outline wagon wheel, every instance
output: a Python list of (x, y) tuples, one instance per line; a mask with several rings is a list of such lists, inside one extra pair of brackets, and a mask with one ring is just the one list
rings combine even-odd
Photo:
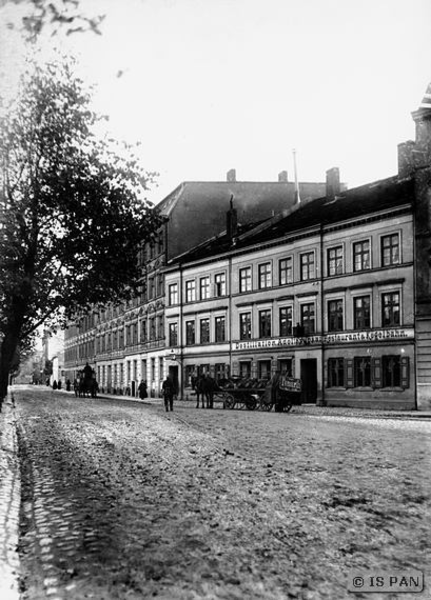
[(260, 409), (263, 411), (265, 411), (270, 412), (272, 409), (273, 405), (274, 404), (270, 403), (267, 404), (261, 401), (260, 404)]
[(245, 400), (246, 408), (249, 410), (255, 410), (257, 403), (256, 398), (255, 398), (252, 396), (246, 396)]
[(224, 397), (224, 407), (228, 409), (233, 409), (236, 403), (234, 396), (230, 394), (225, 394)]

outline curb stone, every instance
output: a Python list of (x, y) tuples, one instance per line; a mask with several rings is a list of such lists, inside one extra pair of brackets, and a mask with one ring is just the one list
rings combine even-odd
[(0, 599), (5, 600), (20, 600), (19, 587), (20, 565), (18, 550), (19, 530), (20, 495), (21, 490), (16, 427), (15, 411), (12, 397), (8, 396), (2, 407), (0, 414)]

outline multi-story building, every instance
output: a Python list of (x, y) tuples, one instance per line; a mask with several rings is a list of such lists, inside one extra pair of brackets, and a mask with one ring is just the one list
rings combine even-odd
[(231, 373), (265, 379), (277, 370), (284, 370), (303, 380), (304, 400), (328, 404), (431, 409), (431, 89), (430, 85), (418, 110), (412, 113), (416, 126), (416, 140), (398, 145), (398, 175), (347, 191), (339, 188), (336, 171), (328, 172), (327, 191), (324, 197), (293, 207), (291, 211), (253, 228), (237, 228), (234, 208), (229, 211), (227, 233), (202, 245), (169, 262), (166, 268), (166, 333), (170, 355), (169, 370), (180, 378), (182, 388), (187, 390), (192, 372), (209, 372), (215, 376)]
[(328, 173), (328, 192), (326, 196), (296, 207), (288, 214), (247, 230), (235, 228), (235, 209), (228, 211), (228, 234), (203, 244), (171, 262), (166, 268), (166, 335), (173, 360), (169, 361), (170, 369), (186, 390), (193, 373), (208, 372), (215, 377), (233, 374), (265, 380), (279, 369), (303, 380), (304, 400), (330, 404), (414, 408), (416, 399), (414, 327), (413, 209), (414, 183), (412, 178), (402, 179), (395, 177), (347, 191), (340, 191), (336, 169)]
[(167, 217), (156, 241), (145, 245), (138, 258), (138, 268), (142, 270), (141, 290), (140, 295), (130, 302), (119, 306), (108, 306), (102, 311), (84, 315), (66, 331), (65, 346), (65, 359), (66, 377), (72, 380), (88, 361), (94, 368), (101, 388), (105, 391), (135, 395), (138, 383), (142, 378), (147, 381), (149, 391), (152, 396), (157, 396), (166, 373), (165, 306), (165, 290), (163, 268), (167, 261), (206, 240), (223, 232), (225, 225), (225, 214), (233, 197), (240, 222), (246, 223), (261, 221), (292, 207), (299, 197), (304, 201), (321, 196), (326, 183), (299, 183), (289, 182), (285, 170), (280, 174), (277, 182), (237, 182), (235, 171), (230, 170), (226, 182), (186, 182), (181, 184), (158, 205), (158, 210)]

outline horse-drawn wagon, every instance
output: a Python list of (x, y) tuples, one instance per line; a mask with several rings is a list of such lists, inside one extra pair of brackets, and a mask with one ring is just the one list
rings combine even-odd
[(218, 380), (215, 396), (223, 401), (223, 407), (227, 409), (232, 409), (236, 407), (243, 409), (252, 410), (258, 409), (266, 411), (271, 411), (274, 406), (275, 412), (290, 411), (292, 406), (301, 404), (301, 393), (302, 389), (301, 380), (276, 373), (270, 380), (260, 380), (248, 378), (234, 377), (227, 379)]

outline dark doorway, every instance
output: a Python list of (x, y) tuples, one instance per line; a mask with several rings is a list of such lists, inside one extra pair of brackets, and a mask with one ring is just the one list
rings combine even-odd
[(132, 397), (135, 397), (136, 393), (136, 382), (133, 380), (132, 379), (131, 386), (131, 393)]
[(307, 403), (315, 403), (317, 399), (317, 359), (302, 359), (300, 368), (302, 384), (302, 402)]
[(169, 366), (169, 375), (172, 380), (174, 384), (175, 389), (175, 393), (178, 394), (179, 389), (178, 384), (178, 366)]

